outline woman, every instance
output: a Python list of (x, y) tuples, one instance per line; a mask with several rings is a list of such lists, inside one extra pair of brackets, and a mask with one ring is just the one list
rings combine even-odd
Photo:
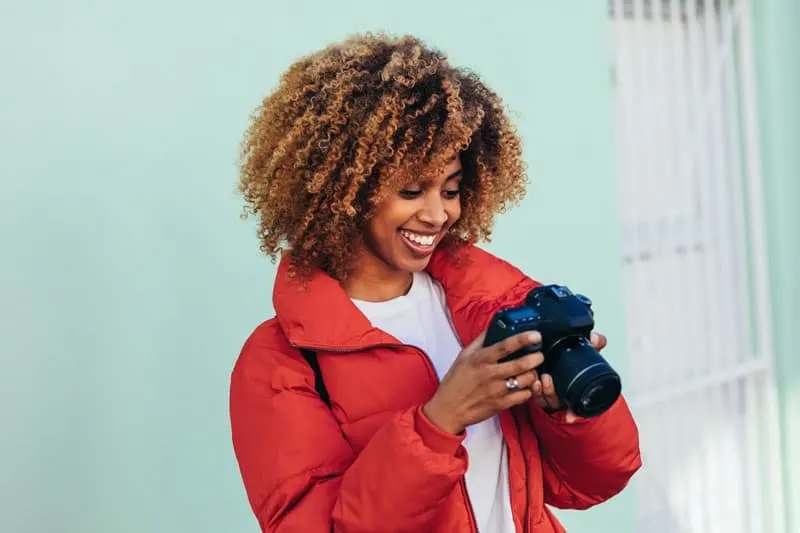
[[(251, 213), (258, 215), (261, 249), (273, 258), (281, 256), (273, 296), (276, 317), (260, 325), (248, 339), (232, 372), (230, 410), (234, 446), (249, 501), (264, 532), (564, 532), (546, 505), (580, 510), (604, 501), (621, 491), (640, 465), (637, 429), (623, 398), (598, 418), (581, 420), (560, 406), (551, 378), (534, 372), (544, 359), (540, 352), (499, 364), (499, 358), (538, 340), (538, 333), (522, 334), (492, 346), (482, 347), (486, 326), (497, 309), (521, 304), (536, 282), (509, 264), (474, 246), (489, 236), (495, 215), (524, 196), (525, 176), (519, 140), (497, 96), (475, 76), (450, 66), (443, 56), (415, 39), (364, 35), (330, 47), (294, 63), (255, 115), (243, 145), (241, 190)], [(598, 350), (606, 344), (601, 334), (592, 336)]]

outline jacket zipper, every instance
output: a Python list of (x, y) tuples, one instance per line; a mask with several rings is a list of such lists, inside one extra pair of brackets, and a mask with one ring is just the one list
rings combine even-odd
[[(475, 517), (474, 509), (471, 502), (466, 484), (465, 477), (460, 480), (463, 496), (469, 510), (469, 514), (470, 522), (474, 531), (478, 533), (477, 521)], [(446, 304), (444, 310), (452, 331), (463, 351), (465, 345), (458, 332), (451, 315), (449, 307)], [(426, 353), (424, 358), (426, 358), (429, 366), (435, 376), (435, 371), (429, 358)], [(424, 353), (422, 350), (419, 351)]]
[(512, 412), (512, 416), (516, 426), (518, 436), (518, 440), (520, 444), (520, 450), (523, 460), (525, 484), (525, 509), (523, 529), (523, 533), (528, 533), (530, 521), (530, 497), (529, 468), (528, 461), (522, 441), (522, 434), (521, 425), (515, 413)]
[[(525, 485), (525, 508), (523, 528), (523, 533), (528, 533), (530, 520), (530, 491), (529, 468), (528, 461), (522, 442), (522, 434), (521, 425), (515, 413), (512, 410), (512, 417), (515, 422), (520, 449), (523, 460)], [(465, 499), (469, 507), (473, 526), (477, 532), (476, 521), (474, 515), (474, 510), (469, 499), (466, 484), (462, 479)], [(464, 344), (458, 333), (450, 312), (449, 308), (445, 308), (445, 313), (451, 326), (453, 332), (463, 349)], [(498, 310), (495, 310), (491, 313), (493, 314)]]
[[(391, 343), (380, 343), (365, 347), (345, 350), (339, 349), (332, 349), (328, 347), (321, 347), (301, 346), (294, 344), (290, 345), (296, 349), (305, 349), (317, 351), (326, 351), (336, 353), (354, 353), (371, 350), (375, 348), (387, 347), (400, 348), (409, 348), (418, 353), (425, 363), (427, 368), (438, 387), (441, 382), (429, 357), (425, 351), (416, 346), (403, 344)], [(469, 520), (472, 527), (472, 531), (478, 533), (477, 522), (475, 516), (474, 509), (468, 495), (465, 479), (462, 477), (459, 483), (464, 500), (468, 509)], [(463, 345), (451, 320), (451, 326), (455, 335), (463, 349)], [(449, 309), (447, 314), (449, 318)]]

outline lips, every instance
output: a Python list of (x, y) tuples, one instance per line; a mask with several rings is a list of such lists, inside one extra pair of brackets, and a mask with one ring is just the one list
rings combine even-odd
[(405, 243), (415, 255), (422, 257), (429, 255), (434, 249), (438, 239), (437, 240), (438, 234), (426, 234), (418, 233), (403, 229), (400, 229), (399, 232)]
[(401, 229), (400, 233), (409, 240), (416, 244), (420, 246), (432, 246), (436, 239), (436, 235), (423, 234)]

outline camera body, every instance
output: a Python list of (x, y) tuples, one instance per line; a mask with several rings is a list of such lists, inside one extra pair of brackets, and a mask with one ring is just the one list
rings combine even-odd
[(536, 370), (540, 375), (546, 373), (552, 376), (556, 391), (562, 402), (569, 406), (576, 415), (589, 418), (601, 414), (611, 407), (621, 393), (621, 381), (619, 376), (608, 363), (591, 344), (590, 336), (595, 324), (591, 300), (586, 296), (573, 293), (567, 286), (552, 284), (537, 287), (530, 291), (524, 304), (518, 307), (504, 309), (495, 314), (488, 327), (484, 346), (489, 346), (524, 331), (539, 331), (543, 341), (538, 345), (524, 348), (502, 358), (500, 362), (513, 360), (532, 352), (541, 351), (544, 355), (544, 362)]

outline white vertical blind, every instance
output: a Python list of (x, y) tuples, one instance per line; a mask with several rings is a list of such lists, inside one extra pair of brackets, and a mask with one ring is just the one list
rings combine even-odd
[(619, 137), (628, 347), (632, 362), (628, 393), (640, 427), (645, 465), (634, 486), (638, 496), (638, 530), (644, 533), (785, 533), (772, 356), (761, 190), (761, 181), (749, 3), (743, 0), (611, 0), (609, 7), (615, 50), (614, 70)]

